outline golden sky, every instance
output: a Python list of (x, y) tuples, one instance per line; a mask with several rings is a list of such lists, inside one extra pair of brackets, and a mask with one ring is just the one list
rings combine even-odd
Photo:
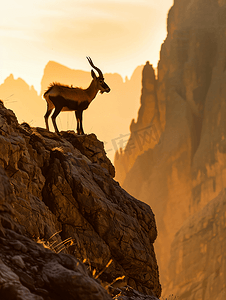
[(161, 45), (166, 36), (166, 24), (167, 12), (173, 4), (173, 0), (92, 0), (9, 0), (5, 1), (1, 0), (0, 21), (0, 85), (12, 72), (16, 78), (21, 76), (29, 85), (33, 85), (40, 93), (40, 84), (44, 68), (48, 61), (53, 60), (70, 68), (90, 71), (90, 66), (85, 57), (90, 56), (96, 64), (106, 73), (118, 73), (129, 78), (136, 67), (143, 64), (148, 60), (155, 66), (157, 65)]

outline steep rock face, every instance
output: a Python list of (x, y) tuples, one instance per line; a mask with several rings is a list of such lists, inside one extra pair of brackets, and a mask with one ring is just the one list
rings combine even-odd
[[(226, 187), (226, 180), (225, 176), (226, 168), (225, 143), (226, 129), (225, 125), (226, 105), (225, 73), (226, 59), (225, 53), (226, 45), (226, 38), (225, 34), (226, 24), (226, 1), (208, 0), (209, 1), (198, 0), (192, 1), (176, 0), (168, 15), (168, 35), (162, 46), (158, 68), (157, 99), (160, 121), (162, 132), (158, 143), (139, 156), (135, 155), (134, 162), (124, 180), (120, 182), (126, 190), (136, 197), (149, 204), (155, 212), (159, 234), (156, 248), (164, 294), (171, 293), (170, 289), (165, 291), (168, 282), (174, 282), (171, 277), (174, 271), (168, 268), (170, 258), (168, 249), (173, 241), (176, 233), (181, 227), (186, 219), (202, 209)], [(120, 164), (116, 164), (116, 174), (121, 171), (124, 161), (119, 157)], [(188, 276), (187, 280), (194, 280)], [(212, 299), (207, 297), (199, 299)], [(142, 108), (145, 112), (145, 104)]]
[(153, 213), (149, 206), (135, 199), (122, 189), (114, 179), (114, 168), (104, 152), (103, 143), (99, 142), (94, 134), (82, 136), (78, 136), (73, 132), (62, 132), (60, 136), (41, 128), (32, 128), (27, 124), (19, 125), (13, 112), (6, 109), (0, 102), (0, 154), (1, 214), (0, 218), (2, 235), (6, 237), (7, 233), (4, 228), (15, 230), (22, 235), (35, 239), (43, 239), (48, 241), (54, 233), (54, 243), (58, 244), (63, 240), (72, 239), (74, 243), (66, 251), (81, 260), (86, 259), (91, 268), (100, 273), (112, 258), (112, 263), (101, 276), (101, 280), (107, 285), (119, 277), (125, 276), (124, 285), (128, 284), (142, 293), (159, 296), (161, 292), (158, 276), (158, 270), (153, 245), (157, 236), (157, 232)]
[(162, 132), (161, 128), (159, 111), (157, 97), (157, 79), (156, 81), (154, 70), (152, 66), (148, 61), (143, 69), (142, 74), (142, 79), (141, 104), (140, 108), (138, 112), (138, 117), (136, 123), (134, 119), (132, 121), (130, 127), (131, 134), (128, 142), (124, 150), (120, 149), (116, 152), (114, 162), (115, 167), (117, 171), (116, 178), (119, 182), (124, 182), (126, 176), (132, 167), (137, 157), (148, 149), (153, 148), (159, 142), (159, 138)]

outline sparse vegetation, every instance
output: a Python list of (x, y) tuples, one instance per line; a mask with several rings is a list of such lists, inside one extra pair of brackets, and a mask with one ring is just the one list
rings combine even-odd
[[(47, 240), (42, 239), (38, 238), (36, 242), (43, 245), (44, 247), (49, 249), (58, 254), (59, 253), (63, 250), (65, 250), (74, 243), (72, 238), (68, 238), (61, 242), (57, 244), (56, 240), (51, 242), (51, 241), (54, 237), (56, 235), (62, 231), (59, 231), (54, 234)], [(109, 288), (118, 281), (124, 279), (125, 277), (124, 275), (115, 279), (109, 284), (104, 283), (99, 277), (103, 274), (113, 261), (111, 258), (105, 267), (98, 273), (96, 269), (92, 269), (92, 267), (88, 259), (84, 258), (83, 261), (84, 264), (88, 264), (87, 268), (93, 278), (96, 280), (98, 279), (101, 285), (106, 289), (109, 294), (112, 294), (109, 292)]]
[(61, 232), (62, 231), (59, 231), (52, 235), (47, 241), (43, 239), (38, 238), (36, 241), (38, 243), (43, 245), (45, 249), (46, 248), (47, 248), (58, 254), (58, 253), (62, 252), (62, 251), (67, 249), (68, 247), (73, 245), (74, 243), (73, 239), (71, 237), (66, 239), (63, 241), (59, 243), (56, 240), (51, 242), (55, 235)]
[[(109, 295), (113, 295), (112, 294), (110, 291), (111, 286), (113, 290), (112, 284), (113, 286), (117, 281), (122, 280), (125, 278), (125, 275), (124, 275), (120, 277), (115, 278), (110, 284), (108, 284), (100, 279), (100, 277), (106, 270), (111, 264), (113, 261), (111, 258), (109, 261), (103, 269), (102, 269), (98, 274), (96, 269), (92, 269), (90, 262), (86, 259), (83, 260), (84, 265), (86, 263), (88, 263), (88, 268), (87, 266), (88, 271), (90, 271), (92, 278), (99, 281), (102, 287), (104, 287), (106, 291), (107, 291)], [(115, 297), (120, 295), (118, 294)]]
[[(43, 245), (44, 247), (49, 249), (58, 254), (59, 253), (63, 250), (65, 250), (74, 243), (72, 238), (68, 238), (61, 242), (57, 244), (56, 240), (51, 242), (51, 241), (54, 237), (56, 235), (62, 231), (59, 231), (54, 234), (47, 240), (42, 239), (38, 238), (36, 242)], [(113, 261), (111, 258), (105, 267), (98, 273), (96, 269), (92, 269), (92, 267), (88, 259), (84, 258), (86, 259), (83, 259), (83, 263), (85, 264), (89, 263), (87, 268), (93, 278), (96, 280), (98, 279), (100, 283), (107, 291), (110, 295), (109, 289), (113, 284), (120, 280), (122, 280), (126, 277), (124, 275), (115, 279), (109, 284), (104, 283), (99, 277), (103, 274)]]

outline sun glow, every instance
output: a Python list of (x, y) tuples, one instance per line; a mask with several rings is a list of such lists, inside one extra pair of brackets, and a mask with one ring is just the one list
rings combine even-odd
[(74, 1), (70, 0), (61, 1), (45, 0), (40, 1), (28, 0), (8, 0), (1, 6), (0, 19), (0, 39), (1, 45), (0, 54), (1, 58), (0, 67), (0, 84), (12, 72), (16, 78), (21, 77), (30, 85), (34, 85), (36, 90), (40, 91), (40, 83), (45, 65), (51, 60), (56, 61), (73, 69), (90, 70), (84, 58), (87, 54), (105, 67), (106, 72), (118, 73), (125, 77), (130, 77), (135, 68), (149, 60), (155, 67), (158, 63), (160, 46), (166, 35), (166, 20), (167, 12), (172, 4), (173, 0), (161, 0), (157, 5), (155, 1), (126, 0), (120, 1), (112, 0), (102, 1), (78, 0)]

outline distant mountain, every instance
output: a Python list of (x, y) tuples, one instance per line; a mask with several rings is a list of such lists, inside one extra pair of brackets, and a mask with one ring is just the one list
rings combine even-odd
[(5, 79), (4, 83), (0, 85), (0, 99), (3, 101), (7, 108), (9, 108), (15, 111), (17, 115), (18, 120), (22, 123), (24, 121), (28, 122), (32, 126), (39, 126), (44, 127), (44, 121), (43, 117), (46, 104), (43, 99), (39, 96), (37, 92), (32, 85), (31, 88), (22, 78), (14, 79), (14, 77), (11, 73), (11, 75)]
[[(118, 73), (110, 74), (104, 74), (105, 80), (111, 89), (111, 93), (100, 95), (99, 93), (90, 106), (84, 113), (84, 127), (85, 133), (95, 133), (99, 139), (105, 142), (109, 157), (113, 160), (115, 150), (117, 150), (117, 146), (114, 141), (124, 134), (129, 135), (129, 125), (132, 118), (136, 117), (137, 112), (139, 105), (139, 99), (141, 87), (141, 74), (143, 66), (139, 66), (135, 70), (130, 79), (124, 82), (122, 77)], [(92, 79), (90, 72), (70, 69), (56, 62), (51, 61), (46, 64), (41, 82), (41, 94), (39, 96), (32, 85), (32, 88), (19, 78), (14, 80), (13, 74), (9, 76), (0, 87), (0, 99), (2, 99), (7, 107), (14, 110), (20, 122), (24, 121), (32, 123), (29, 125), (44, 127), (44, 115), (46, 111), (46, 104), (41, 96), (48, 87), (51, 82), (59, 82), (65, 84), (76, 86), (84, 88), (88, 87)], [(57, 123), (60, 130), (76, 130), (76, 120), (73, 112), (63, 112), (57, 118)], [(50, 129), (53, 130), (50, 118)]]
[(43, 94), (45, 90), (49, 85), (52, 82), (59, 82), (65, 84), (81, 87), (85, 88), (88, 85), (91, 78), (90, 76), (90, 72), (88, 72), (80, 70), (74, 70), (67, 67), (63, 65), (53, 61), (49, 61), (45, 67), (44, 70), (43, 76), (41, 82), (41, 94)]

